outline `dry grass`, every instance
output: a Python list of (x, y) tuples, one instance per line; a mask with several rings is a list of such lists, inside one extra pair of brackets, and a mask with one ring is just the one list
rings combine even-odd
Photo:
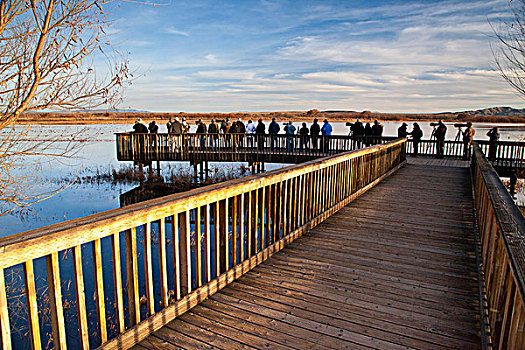
[(353, 111), (323, 111), (312, 110), (308, 111), (263, 112), (245, 113), (168, 113), (124, 112), (46, 113), (26, 113), (20, 119), (21, 124), (43, 124), (47, 125), (78, 124), (84, 125), (97, 124), (132, 124), (139, 118), (148, 123), (154, 119), (158, 124), (165, 124), (169, 118), (184, 117), (190, 122), (201, 119), (207, 123), (212, 119), (223, 119), (227, 118), (234, 120), (240, 118), (246, 121), (250, 119), (254, 121), (261, 119), (267, 122), (274, 118), (280, 122), (289, 120), (310, 122), (315, 118), (322, 120), (326, 118), (333, 122), (341, 122), (352, 121), (358, 118), (365, 121), (372, 121), (376, 119), (384, 121), (433, 121), (441, 119), (447, 121), (496, 122), (525, 123), (525, 117), (473, 114), (460, 112), (456, 113), (421, 114), (393, 113), (375, 113), (368, 111), (359, 112)]

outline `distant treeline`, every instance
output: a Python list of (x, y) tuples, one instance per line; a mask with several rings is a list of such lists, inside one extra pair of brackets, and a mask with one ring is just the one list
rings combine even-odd
[(525, 117), (511, 116), (498, 116), (475, 114), (462, 112), (456, 113), (422, 114), (382, 113), (376, 113), (368, 111), (359, 112), (351, 111), (319, 111), (314, 109), (306, 111), (268, 112), (232, 113), (187, 113), (183, 112), (175, 113), (122, 112), (59, 112), (25, 113), (19, 118), (19, 122), (25, 124), (133, 124), (135, 120), (141, 118), (145, 123), (154, 120), (159, 124), (176, 117), (185, 118), (190, 122), (200, 119), (208, 123), (211, 119), (225, 119), (236, 120), (240, 118), (245, 121), (250, 120), (254, 121), (261, 119), (268, 121), (275, 117), (277, 121), (311, 121), (315, 118), (320, 120), (327, 119), (333, 122), (344, 122), (358, 119), (366, 121), (378, 120), (385, 121), (424, 121), (439, 120), (464, 122), (468, 121), (477, 122), (492, 122), (525, 123)]

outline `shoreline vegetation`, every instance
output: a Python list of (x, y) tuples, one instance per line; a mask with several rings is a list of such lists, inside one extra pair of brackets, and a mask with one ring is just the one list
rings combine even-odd
[(188, 113), (184, 112), (172, 113), (162, 113), (127, 111), (110, 112), (106, 111), (78, 112), (53, 112), (23, 113), (18, 120), (18, 124), (63, 125), (123, 124), (133, 124), (135, 120), (140, 118), (147, 122), (154, 120), (159, 124), (167, 122), (169, 118), (184, 117), (190, 122), (200, 119), (208, 123), (211, 119), (225, 119), (236, 120), (240, 118), (244, 120), (254, 120), (262, 119), (266, 121), (276, 118), (278, 122), (292, 120), (299, 122), (310, 122), (315, 118), (320, 120), (327, 119), (333, 122), (351, 122), (357, 119), (364, 121), (372, 121), (376, 119), (382, 121), (405, 121), (426, 122), (440, 120), (447, 122), (464, 122), (468, 121), (482, 123), (525, 123), (525, 109), (516, 109), (509, 107), (495, 107), (476, 111), (432, 113), (383, 113), (367, 111), (321, 111), (314, 109), (307, 111), (261, 112), (206, 113)]

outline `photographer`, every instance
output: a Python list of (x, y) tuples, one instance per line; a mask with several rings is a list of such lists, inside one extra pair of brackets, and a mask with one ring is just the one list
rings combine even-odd
[(272, 118), (272, 121), (269, 126), (269, 132), (271, 140), (271, 150), (275, 149), (274, 148), (274, 144), (277, 138), (275, 135), (277, 135), (280, 130), (280, 128), (278, 124), (275, 119), (276, 118)]
[[(470, 157), (470, 150), (471, 144), (475, 134), (475, 130), (473, 129), (472, 124), (471, 122), (467, 122), (465, 131), (463, 131), (463, 142), (464, 150), (463, 159), (467, 161)], [(455, 126), (459, 125), (460, 124), (455, 124)]]
[(285, 133), (287, 136), (286, 141), (287, 139), (287, 151), (293, 151), (294, 149), (294, 136), (296, 128), (295, 127), (292, 123), (292, 121), (289, 121), (286, 125), (285, 123), (284, 129)]
[(398, 137), (401, 138), (406, 138), (408, 134), (408, 132), (407, 127), (408, 127), (407, 123), (403, 122), (401, 126), (397, 129)]
[(355, 123), (346, 122), (346, 126), (350, 127), (349, 137), (350, 136), (352, 137), (354, 141), (353, 140), (354, 149), (360, 148), (362, 144), (362, 139), (364, 135), (365, 130), (363, 125), (362, 123), (358, 118)]
[(318, 123), (318, 119), (314, 119), (313, 123), (310, 128), (310, 133), (312, 140), (312, 148), (313, 150), (317, 150), (318, 148), (318, 140), (321, 129), (320, 125)]
[(378, 120), (374, 120), (374, 124), (372, 126), (372, 130), (373, 142), (374, 144), (378, 144), (381, 143), (381, 140), (383, 132), (383, 125), (378, 122)]
[(500, 137), (500, 135), (497, 127), (493, 127), (487, 134), (488, 137), (489, 135), (489, 146), (488, 159), (492, 161), (496, 160), (497, 148), (497, 143)]
[[(437, 127), (434, 132), (434, 136), (436, 139), (437, 144), (436, 151), (436, 158), (440, 159), (444, 157), (444, 149), (445, 139), (447, 128), (443, 123), (441, 119), (437, 124)], [(432, 126), (436, 126), (434, 123), (431, 123)]]
[(409, 133), (406, 134), (412, 136), (413, 144), (413, 156), (416, 157), (418, 156), (419, 146), (419, 144), (423, 136), (423, 132), (417, 122), (416, 121), (413, 125), (413, 130)]

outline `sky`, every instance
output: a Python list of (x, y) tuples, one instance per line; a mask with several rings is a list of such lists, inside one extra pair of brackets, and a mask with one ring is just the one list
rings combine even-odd
[(447, 0), (335, 1), (239, 0), (235, 1), (179, 0), (163, 0), (154, 5), (130, 2), (113, 3), (109, 13), (111, 22), (108, 32), (115, 47), (127, 55), (136, 78), (125, 91), (124, 100), (120, 107), (157, 112), (208, 112), (318, 110), (364, 110), (404, 113), (458, 111), (500, 106), (525, 107), (525, 102), (500, 76), (496, 68), (492, 50), (498, 48), (491, 25), (497, 26), (510, 15), (508, 0)]

